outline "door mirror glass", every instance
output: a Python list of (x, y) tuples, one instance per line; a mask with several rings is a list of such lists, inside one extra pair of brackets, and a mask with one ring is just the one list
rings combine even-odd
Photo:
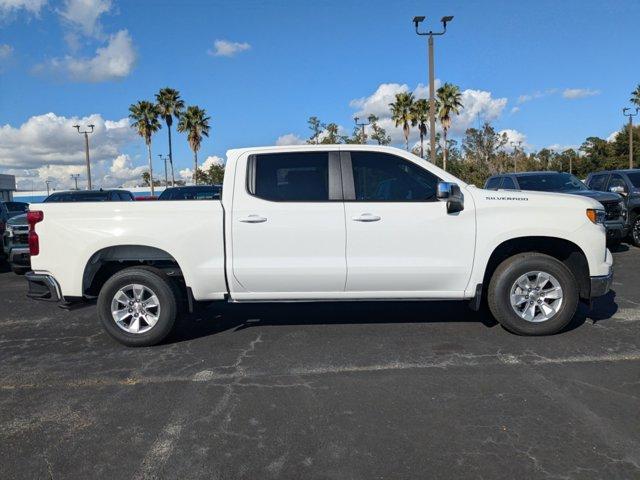
[(439, 200), (447, 202), (447, 213), (451, 214), (461, 212), (464, 208), (464, 197), (459, 186), (457, 184), (450, 182), (439, 182), (437, 186), (437, 197)]

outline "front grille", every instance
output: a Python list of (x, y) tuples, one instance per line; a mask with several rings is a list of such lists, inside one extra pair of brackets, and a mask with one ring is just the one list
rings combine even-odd
[(617, 201), (610, 202), (601, 202), (604, 207), (606, 215), (605, 220), (616, 220), (621, 218), (622, 214), (622, 206), (621, 202)]
[(13, 239), (13, 243), (16, 244), (28, 244), (28, 234), (15, 234)]

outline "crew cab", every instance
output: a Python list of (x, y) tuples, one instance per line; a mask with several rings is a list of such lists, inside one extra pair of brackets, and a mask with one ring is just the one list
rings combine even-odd
[(33, 271), (27, 274), (30, 297), (67, 303), (97, 298), (97, 314), (108, 334), (130, 347), (160, 343), (171, 331), (180, 308), (195, 301), (266, 302), (399, 300), (466, 300), (477, 310), (484, 296), (495, 318), (510, 331), (531, 336), (560, 332), (571, 320), (580, 301), (606, 294), (612, 282), (612, 256), (606, 247), (603, 206), (591, 198), (538, 192), (501, 192), (475, 188), (413, 154), (390, 147), (363, 145), (307, 145), (303, 146), (247, 148), (228, 151), (221, 200), (113, 203), (43, 204), (28, 213)]

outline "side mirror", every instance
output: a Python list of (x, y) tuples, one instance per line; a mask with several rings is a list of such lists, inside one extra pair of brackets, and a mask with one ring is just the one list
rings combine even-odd
[(436, 195), (439, 200), (447, 202), (447, 213), (451, 214), (460, 212), (460, 211), (464, 210), (464, 197), (460, 188), (457, 184), (449, 182), (439, 182), (437, 185), (437, 190)]
[(619, 186), (613, 186), (609, 188), (609, 191), (613, 193), (618, 193), (616, 194), (624, 195), (627, 193), (625, 188), (623, 186), (617, 185)]

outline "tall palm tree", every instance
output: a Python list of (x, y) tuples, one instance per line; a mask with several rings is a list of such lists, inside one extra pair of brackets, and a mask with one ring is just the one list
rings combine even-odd
[(413, 121), (412, 107), (414, 102), (414, 98), (412, 93), (402, 92), (395, 95), (395, 102), (388, 104), (391, 108), (392, 120), (394, 120), (396, 127), (402, 125), (403, 132), (405, 140), (405, 145), (408, 152), (409, 148), (408, 143), (410, 132), (410, 127)]
[(151, 139), (153, 134), (161, 128), (161, 124), (159, 120), (159, 111), (154, 103), (147, 101), (140, 101), (129, 106), (129, 118), (132, 120), (131, 127), (136, 129), (138, 134), (144, 139), (147, 146), (148, 153), (149, 173), (151, 189), (151, 194), (153, 197), (155, 193), (154, 188), (151, 146)]
[(414, 102), (412, 110), (412, 126), (417, 126), (420, 134), (420, 157), (424, 159), (424, 139), (428, 130), (427, 124), (429, 120), (429, 102), (425, 99), (419, 99)]
[(631, 94), (630, 102), (634, 104), (639, 107), (640, 107), (640, 84), (638, 84), (636, 88)]
[(166, 87), (160, 90), (155, 96), (158, 109), (160, 115), (164, 120), (167, 126), (168, 132), (169, 158), (171, 169), (172, 186), (175, 186), (175, 180), (172, 155), (172, 143), (171, 128), (174, 116), (178, 121), (185, 107), (184, 101), (180, 97), (180, 93), (174, 89)]
[(187, 132), (187, 137), (190, 147), (194, 153), (194, 174), (193, 178), (194, 184), (197, 184), (198, 161), (197, 154), (200, 148), (203, 136), (209, 137), (210, 126), (209, 123), (210, 117), (206, 116), (205, 110), (197, 106), (189, 106), (181, 116), (178, 123), (177, 130), (183, 133)]
[(443, 130), (444, 145), (443, 150), (443, 169), (447, 170), (447, 162), (448, 150), (447, 137), (448, 131), (451, 125), (451, 118), (452, 114), (459, 114), (459, 112), (463, 107), (461, 100), (462, 96), (459, 87), (450, 83), (446, 83), (437, 90), (437, 97), (440, 104), (438, 112), (438, 116), (442, 126)]

